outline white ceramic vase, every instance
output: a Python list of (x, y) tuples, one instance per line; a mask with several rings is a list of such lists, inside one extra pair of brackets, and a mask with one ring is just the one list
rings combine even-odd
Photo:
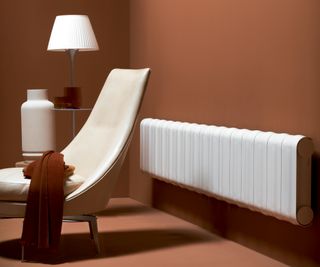
[(25, 160), (34, 160), (40, 157), (46, 151), (51, 150), (55, 150), (55, 121), (54, 116), (53, 103), (48, 100), (47, 89), (27, 89), (27, 101), (22, 104), (21, 109), (21, 122), (22, 144), (22, 154)]

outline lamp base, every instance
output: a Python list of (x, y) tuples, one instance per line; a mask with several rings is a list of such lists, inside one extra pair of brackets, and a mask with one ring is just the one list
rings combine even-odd
[(60, 97), (55, 97), (54, 100), (54, 107), (57, 108), (74, 108), (76, 109), (81, 107), (81, 88), (79, 87), (64, 87), (64, 96)]

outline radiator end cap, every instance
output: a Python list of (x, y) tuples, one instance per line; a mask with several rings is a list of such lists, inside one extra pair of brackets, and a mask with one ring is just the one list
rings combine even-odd
[(299, 224), (303, 226), (307, 226), (312, 222), (314, 214), (313, 215), (313, 211), (310, 207), (306, 206), (304, 206), (299, 208), (296, 215), (297, 215), (297, 220)]
[(314, 150), (314, 146), (311, 138), (305, 137), (304, 137), (298, 142), (298, 145), (297, 149), (300, 156), (305, 157), (310, 157), (312, 154)]

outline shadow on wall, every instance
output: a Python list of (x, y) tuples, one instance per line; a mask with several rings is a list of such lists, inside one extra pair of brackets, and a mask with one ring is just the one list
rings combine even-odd
[[(89, 237), (89, 234), (63, 234), (59, 250), (56, 254), (46, 255), (42, 253), (38, 255), (31, 255), (31, 251), (26, 251), (26, 258), (30, 261), (42, 262), (49, 264), (59, 264), (67, 262), (72, 262), (98, 258), (110, 258), (159, 249), (186, 245), (194, 243), (220, 241), (220, 238), (207, 237), (198, 232), (185, 229), (152, 229), (148, 230), (121, 231), (103, 232), (99, 234), (101, 247), (101, 254), (97, 256), (94, 246)], [(0, 257), (10, 258), (19, 261), (21, 258), (21, 247), (18, 239), (16, 239), (0, 242)]]
[[(320, 219), (318, 214), (319, 200), (319, 182), (316, 181), (318, 176), (318, 170), (312, 170), (312, 188), (313, 192), (312, 207), (315, 214), (314, 219), (310, 226), (306, 227), (298, 226), (275, 218), (271, 216), (266, 216), (261, 213), (244, 208), (201, 194), (161, 181), (157, 179), (153, 179), (153, 189), (154, 193), (153, 202), (153, 206), (158, 209), (163, 210), (178, 217), (195, 224), (213, 233), (228, 239), (233, 240), (244, 246), (289, 265), (298, 265), (294, 262), (305, 262), (305, 266), (319, 266), (320, 259), (318, 250), (312, 248), (318, 248), (320, 244), (318, 232), (320, 225)], [(301, 254), (305, 247), (309, 247), (310, 249), (306, 255)], [(318, 166), (319, 156), (312, 159), (317, 162)]]

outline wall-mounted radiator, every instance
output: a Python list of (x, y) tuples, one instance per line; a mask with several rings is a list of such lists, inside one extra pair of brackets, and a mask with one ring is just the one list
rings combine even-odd
[(140, 126), (140, 165), (142, 170), (157, 178), (239, 205), (295, 224), (306, 225), (312, 221), (313, 217), (311, 206), (311, 156), (313, 149), (312, 141), (308, 138), (300, 135), (279, 134), (271, 132), (254, 131), (245, 129), (239, 129), (169, 121), (156, 119), (144, 119)]

